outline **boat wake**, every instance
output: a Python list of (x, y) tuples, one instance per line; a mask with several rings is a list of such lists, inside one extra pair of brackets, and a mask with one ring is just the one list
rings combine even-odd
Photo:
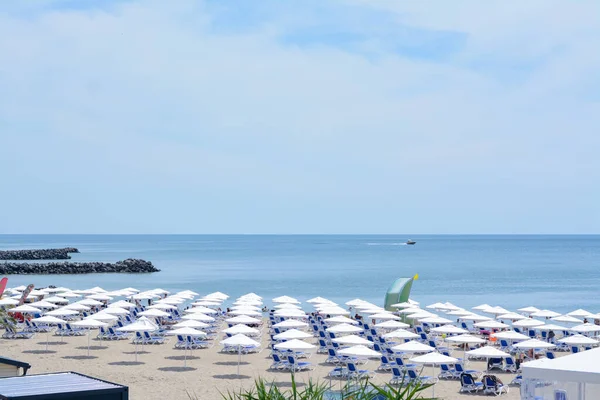
[(366, 243), (366, 245), (371, 246), (403, 246), (408, 244), (406, 243)]

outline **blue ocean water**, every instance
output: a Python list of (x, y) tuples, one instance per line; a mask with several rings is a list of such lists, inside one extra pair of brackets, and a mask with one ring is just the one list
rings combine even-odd
[(151, 261), (163, 271), (153, 274), (118, 274), (9, 276), (9, 286), (33, 283), (39, 287), (51, 284), (76, 288), (86, 288), (98, 285), (108, 290), (131, 286), (143, 290), (158, 287), (173, 291), (187, 289), (203, 293), (219, 290), (236, 297), (252, 290), (267, 299), (284, 294), (303, 300), (320, 295), (339, 302), (358, 297), (381, 304), (386, 290), (396, 278), (420, 274), (413, 286), (412, 297), (426, 305), (438, 301), (449, 301), (468, 308), (484, 302), (512, 309), (529, 305), (565, 312), (581, 307), (600, 313), (600, 235), (537, 236), (531, 235), (426, 235), (410, 237), (418, 243), (413, 246), (402, 245), (408, 236), (388, 235), (89, 235), (0, 235), (0, 249), (78, 247), (82, 253), (73, 255), (73, 261), (115, 261), (127, 258), (141, 258)]

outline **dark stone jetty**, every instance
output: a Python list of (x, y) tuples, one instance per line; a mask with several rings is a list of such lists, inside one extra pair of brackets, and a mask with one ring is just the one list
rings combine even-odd
[(140, 259), (127, 259), (115, 263), (93, 262), (65, 262), (33, 263), (11, 262), (0, 263), (0, 275), (10, 275), (21, 274), (25, 275), (42, 274), (78, 274), (101, 273), (148, 273), (161, 271), (150, 262)]
[(22, 260), (20, 261), (29, 260), (64, 260), (72, 258), (68, 253), (79, 253), (79, 250), (75, 248), (62, 248), (60, 249), (43, 249), (21, 250), (14, 250), (0, 251), (0, 260)]

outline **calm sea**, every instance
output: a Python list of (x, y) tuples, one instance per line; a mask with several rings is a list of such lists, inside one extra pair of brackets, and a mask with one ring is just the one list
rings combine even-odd
[(202, 293), (220, 290), (234, 297), (253, 291), (268, 299), (285, 293), (303, 300), (319, 295), (338, 301), (359, 297), (381, 304), (386, 290), (396, 278), (419, 274), (420, 279), (413, 284), (412, 297), (425, 305), (438, 301), (449, 301), (468, 308), (484, 302), (512, 309), (529, 305), (565, 312), (581, 307), (600, 313), (600, 235), (570, 236), (494, 236), (425, 235), (410, 237), (418, 243), (413, 246), (402, 245), (408, 236), (374, 235), (266, 235), (262, 236), (244, 235), (0, 235), (0, 249), (78, 247), (82, 253), (73, 255), (73, 261), (115, 261), (127, 258), (141, 258), (152, 261), (162, 272), (144, 275), (102, 274), (87, 275), (9, 276), (9, 286), (33, 283), (39, 287), (51, 284), (76, 288), (85, 288), (98, 285), (108, 290), (131, 286), (141, 289), (160, 287), (172, 291), (189, 289)]

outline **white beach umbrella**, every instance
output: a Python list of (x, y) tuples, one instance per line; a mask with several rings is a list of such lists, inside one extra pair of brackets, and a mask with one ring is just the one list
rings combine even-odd
[[(157, 317), (164, 318), (169, 316), (170, 314), (164, 311), (156, 309), (148, 309), (148, 310), (138, 313), (139, 316), (153, 317)], [(105, 311), (108, 312), (108, 309)]]
[(587, 318), (591, 315), (593, 315), (593, 313), (583, 309), (579, 309), (575, 310), (566, 314), (566, 315), (578, 318)]
[[(197, 337), (204, 337), (208, 335), (204, 332), (190, 327), (181, 327), (170, 331), (166, 333), (169, 335), (177, 335)], [(184, 369), (187, 365), (187, 350), (188, 346), (184, 346)]]
[(19, 304), (19, 301), (15, 299), (9, 298), (4, 298), (0, 299), (0, 306), (15, 306)]
[(363, 358), (380, 357), (381, 353), (371, 349), (363, 345), (354, 345), (356, 346), (349, 347), (345, 349), (340, 350), (337, 352), (339, 355)]
[(50, 297), (44, 298), (44, 301), (52, 303), (66, 304), (70, 302), (67, 298), (56, 296), (52, 296)]
[(593, 324), (589, 323), (585, 323), (583, 324), (577, 325), (569, 329), (570, 331), (582, 333), (600, 332), (600, 326), (598, 325)]
[(389, 320), (387, 321), (381, 322), (374, 325), (375, 328), (382, 329), (401, 329), (410, 327), (410, 325), (399, 321)]
[(482, 310), (482, 312), (490, 314), (498, 315), (505, 314), (509, 313), (509, 311), (504, 308), (503, 308), (499, 306), (495, 306), (497, 307), (492, 307)]
[(79, 314), (79, 311), (73, 309), (65, 308), (60, 308), (58, 309), (50, 311), (49, 311), (44, 315), (53, 316), (68, 316), (75, 315)]
[[(443, 355), (436, 351), (410, 358), (411, 362), (417, 363), (425, 365), (432, 365), (432, 376), (436, 376), (435, 373), (435, 366), (443, 364), (456, 364), (459, 360), (455, 358)], [(435, 383), (432, 386), (432, 398), (435, 398)]]
[(492, 336), (496, 337), (498, 339), (504, 339), (513, 341), (518, 340), (526, 340), (530, 339), (530, 337), (520, 333), (513, 331), (500, 331), (502, 332), (497, 332), (492, 334)]
[(87, 320), (92, 319), (102, 321), (108, 321), (112, 322), (118, 320), (117, 316), (102, 312), (98, 312), (98, 313), (93, 314), (83, 319)]
[(529, 328), (538, 327), (544, 325), (544, 322), (543, 322), (536, 320), (527, 318), (517, 321), (512, 322), (512, 326), (516, 327)]
[(50, 302), (44, 301), (46, 300), (42, 300), (40, 301), (34, 302), (30, 304), (32, 306), (37, 308), (41, 308), (50, 309), (57, 308), (59, 307), (55, 304)]
[(275, 303), (285, 303), (296, 304), (300, 304), (300, 302), (296, 299), (289, 296), (281, 296), (273, 299), (271, 300)]
[(215, 314), (218, 312), (213, 309), (207, 307), (201, 306), (197, 306), (190, 309), (185, 310), (184, 312), (187, 313), (201, 313), (209, 315), (211, 314)]
[[(209, 294), (204, 297), (213, 298), (214, 298), (222, 300), (226, 300), (230, 297), (226, 294), (218, 291)], [(197, 295), (196, 293), (195, 295)]]
[(180, 322), (174, 325), (173, 324), (173, 328), (181, 328), (185, 327), (198, 328), (206, 328), (210, 327), (210, 325), (200, 321), (192, 320), (184, 320)]
[(238, 306), (234, 306), (230, 307), (230, 310), (249, 310), (261, 312), (262, 311), (260, 307), (249, 305), (236, 305)]
[[(152, 332), (157, 330), (159, 328), (153, 323), (145, 318), (140, 318), (135, 322), (131, 324), (118, 328), (117, 327), (117, 331), (126, 332)], [(137, 340), (135, 346), (135, 360), (137, 363)]]
[(489, 317), (476, 314), (471, 314), (469, 315), (459, 316), (458, 319), (464, 321), (474, 321), (472, 322), (488, 321), (492, 319)]
[(327, 307), (318, 310), (318, 313), (322, 315), (333, 315), (331, 316), (347, 315), (345, 316), (352, 314), (347, 310), (345, 310), (339, 307)]
[[(240, 309), (236, 310), (232, 310), (227, 313), (230, 315), (239, 315), (256, 316), (261, 317), (262, 313), (258, 311), (247, 309)], [(278, 315), (282, 316), (293, 315), (304, 315), (304, 313), (299, 310), (281, 310), (285, 312), (275, 314)], [(291, 311), (299, 311), (299, 313), (295, 313)]]
[[(238, 316), (226, 319), (225, 322), (233, 324), (260, 324), (262, 321), (258, 319), (248, 316), (241, 315), (239, 316)], [(184, 319), (187, 317), (181, 317)]]
[(358, 325), (358, 321), (352, 319), (344, 316), (335, 316), (337, 317), (333, 317), (325, 319), (324, 322), (330, 324), (345, 323), (353, 325)]
[(87, 298), (100, 301), (109, 301), (113, 299), (113, 297), (103, 294), (93, 294), (95, 295), (91, 295), (87, 296)]
[(364, 300), (357, 298), (355, 299), (353, 299), (345, 303), (345, 305), (346, 305), (354, 307), (364, 304), (365, 302)]
[[(66, 323), (67, 322), (63, 320), (52, 316), (41, 316), (43, 317), (33, 319), (32, 321), (36, 323), (44, 324), (49, 325), (53, 325)], [(46, 337), (47, 335), (47, 338), (45, 350), (48, 351), (49, 333), (47, 332)]]
[(490, 308), (491, 306), (487, 304), (481, 304), (481, 305), (473, 307), (471, 308), (475, 310), (480, 311)]
[(81, 295), (76, 293), (70, 292), (64, 292), (60, 293), (57, 293), (56, 296), (69, 299), (81, 297)]
[(166, 304), (177, 305), (181, 304), (185, 302), (185, 299), (177, 297), (169, 297), (171, 298), (167, 298), (156, 301), (157, 304)]
[(275, 328), (285, 329), (298, 328), (304, 328), (308, 327), (308, 324), (304, 322), (296, 320), (290, 319), (277, 323), (273, 325), (271, 325)]
[(435, 351), (435, 348), (432, 347), (413, 340), (399, 345), (397, 345), (392, 347), (391, 349), (396, 352), (417, 353), (425, 353)]
[(391, 332), (382, 335), (383, 338), (388, 339), (392, 339), (396, 338), (401, 339), (415, 339), (420, 337), (418, 334), (408, 331), (404, 329), (398, 329)]
[(232, 335), (240, 334), (251, 335), (257, 335), (261, 332), (258, 329), (252, 328), (246, 325), (242, 324), (238, 324), (223, 330), (224, 333)]
[(109, 325), (105, 323), (98, 320), (91, 319), (87, 319), (85, 320), (77, 321), (71, 324), (76, 327), (87, 328), (88, 332), (87, 333), (88, 340), (87, 338), (88, 345), (87, 354), (89, 358), (90, 352), (90, 330), (93, 329), (97, 329), (101, 327), (105, 328)]
[(557, 322), (570, 323), (579, 324), (583, 323), (583, 320), (573, 317), (575, 316), (566, 315), (562, 315), (557, 317), (553, 317), (550, 319)]
[(475, 323), (474, 326), (478, 328), (496, 329), (509, 328), (509, 325), (494, 320), (490, 320), (488, 321), (483, 321)]
[(396, 308), (408, 308), (414, 306), (411, 303), (407, 302), (402, 302), (400, 303), (396, 303), (391, 305), (391, 307)]
[(99, 306), (103, 305), (103, 303), (99, 301), (92, 299), (82, 299), (82, 300), (75, 302), (78, 304), (82, 304), (86, 306)]
[(163, 303), (159, 303), (161, 304), (155, 304), (147, 307), (147, 309), (151, 309), (168, 310), (172, 310), (177, 309), (177, 306), (175, 305)]
[[(489, 365), (489, 358), (506, 358), (511, 356), (507, 353), (490, 346), (485, 346), (473, 350), (467, 351), (466, 355), (478, 357), (485, 357), (487, 362), (486, 365)], [(487, 366), (486, 369), (487, 371)]]
[(274, 336), (272, 337), (276, 340), (282, 340), (303, 339), (310, 338), (313, 336), (312, 335), (305, 332), (300, 331), (296, 329), (290, 329), (286, 331), (281, 333)]
[(222, 302), (211, 301), (205, 300), (202, 300), (192, 303), (192, 306), (202, 306), (211, 308), (220, 307), (221, 303)]
[(473, 313), (467, 310), (461, 309), (457, 310), (451, 311), (447, 313), (448, 315), (457, 316), (463, 316), (472, 315)]
[(237, 334), (222, 341), (221, 344), (234, 347), (237, 347), (238, 351), (238, 364), (237, 375), (240, 375), (241, 351), (242, 347), (249, 346), (256, 346), (256, 347), (260, 346), (260, 343), (242, 334)]
[(468, 334), (461, 334), (463, 335), (452, 336), (447, 338), (446, 340), (452, 342), (458, 343), (477, 344), (485, 343), (487, 341), (484, 339)]
[(303, 308), (295, 304), (287, 303), (282, 303), (275, 306), (273, 307), (276, 309), (300, 309)]
[(524, 349), (545, 349), (557, 347), (554, 344), (536, 339), (530, 339), (519, 343), (513, 344), (513, 348)]
[(10, 309), (7, 311), (11, 313), (18, 312), (24, 314), (31, 314), (42, 313), (41, 309), (24, 304), (25, 305), (18, 306)]
[(550, 310), (542, 310), (537, 312), (531, 313), (531, 315), (532, 317), (549, 318), (557, 317), (561, 315), (561, 314), (558, 313)]
[(327, 332), (340, 333), (356, 333), (364, 331), (362, 330), (364, 329), (348, 324), (339, 324), (326, 329)]
[(376, 314), (370, 315), (369, 314), (368, 319), (377, 320), (383, 320), (381, 321), (388, 320), (401, 320), (399, 319), (401, 318), (396, 315), (389, 313), (387, 313), (381, 312)]
[(109, 307), (105, 309), (104, 308), (103, 312), (114, 315), (129, 315), (130, 313), (130, 311), (119, 307)]
[(451, 324), (452, 322), (451, 320), (441, 317), (428, 317), (420, 320), (421, 323), (436, 324)]
[(301, 351), (314, 349), (316, 346), (301, 340), (293, 339), (274, 345), (274, 348), (278, 350)]
[(137, 306), (135, 304), (124, 300), (121, 300), (114, 303), (110, 303), (108, 306), (109, 308), (112, 307), (117, 307), (121, 308), (130, 309), (134, 308)]
[(510, 313), (503, 314), (496, 316), (496, 319), (505, 320), (519, 320), (523, 319), (523, 315), (513, 312), (508, 312)]
[(516, 311), (518, 311), (529, 314), (536, 312), (541, 311), (541, 310), (537, 308), (532, 306), (530, 306), (526, 307), (520, 308)]
[(446, 309), (446, 305), (443, 303), (438, 302), (426, 306), (425, 308), (431, 309), (442, 310)]
[(433, 317), (437, 317), (437, 315), (426, 311), (422, 311), (415, 313), (406, 315), (406, 318), (413, 320), (417, 320), (427, 318)]
[(564, 331), (568, 330), (568, 328), (560, 325), (552, 324), (545, 324), (547, 325), (543, 325), (535, 327), (535, 329), (542, 331), (551, 331), (549, 330), (558, 331)]
[(403, 314), (412, 314), (426, 311), (416, 307), (408, 307), (410, 308), (405, 308), (397, 311), (398, 313)]
[(563, 343), (570, 345), (581, 346), (591, 345), (595, 345), (599, 343), (597, 340), (585, 336), (583, 335), (577, 334), (558, 340), (558, 342)]
[(432, 332), (450, 334), (464, 334), (468, 333), (468, 331), (462, 328), (457, 327), (453, 325), (445, 325), (440, 327), (432, 328), (431, 330)]
[(298, 318), (307, 318), (307, 316), (303, 311), (299, 310), (283, 309), (284, 310), (279, 310), (275, 311), (274, 315), (277, 316), (281, 317)]
[(319, 297), (315, 297), (305, 301), (308, 303), (326, 303), (330, 302), (330, 300), (325, 298)]
[(91, 308), (82, 304), (74, 303), (72, 304), (68, 304), (62, 307), (64, 309), (69, 309), (79, 311), (89, 311), (90, 309)]
[(205, 322), (214, 322), (215, 318), (209, 316), (201, 313), (192, 313), (194, 314), (189, 314), (182, 317), (182, 320), (193, 320)]
[(234, 306), (260, 306), (263, 304), (262, 301), (256, 300), (238, 300), (233, 303)]
[(356, 335), (345, 335), (347, 336), (343, 336), (336, 338), (331, 339), (331, 341), (339, 344), (350, 345), (363, 345), (371, 347), (375, 344), (374, 343), (366, 339)]

